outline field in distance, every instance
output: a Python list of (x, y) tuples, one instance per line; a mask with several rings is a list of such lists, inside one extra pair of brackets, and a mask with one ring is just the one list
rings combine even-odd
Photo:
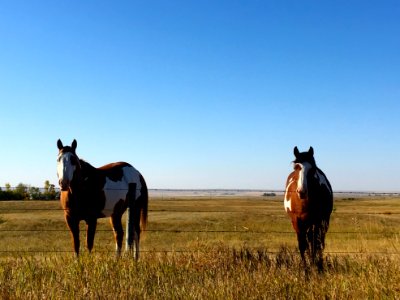
[[(149, 203), (149, 223), (142, 242), (142, 251), (175, 252), (191, 251), (201, 246), (223, 245), (236, 248), (245, 247), (266, 249), (270, 252), (276, 252), (283, 246), (297, 248), (296, 238), (289, 219), (283, 209), (282, 196), (268, 197), (257, 196), (235, 197), (226, 196), (222, 197), (179, 197), (163, 198), (153, 196)], [(336, 198), (327, 237), (326, 253), (399, 253), (400, 197), (374, 197)], [(9, 255), (16, 251), (33, 253), (38, 252), (60, 252), (71, 251), (70, 236), (65, 224), (62, 211), (58, 201), (2, 201), (0, 207), (1, 255)], [(94, 251), (114, 251), (114, 239), (108, 219), (99, 219)], [(85, 241), (85, 223), (81, 222), (81, 239)]]

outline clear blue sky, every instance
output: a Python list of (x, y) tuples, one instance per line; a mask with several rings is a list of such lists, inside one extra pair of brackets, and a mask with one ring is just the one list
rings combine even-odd
[(96, 166), (115, 161), (128, 161), (144, 174), (150, 188), (230, 188), (283, 189), (287, 176), (292, 169), (293, 147), (297, 145), (301, 151), (314, 147), (317, 164), (328, 176), (335, 190), (400, 191), (400, 17), (400, 1), (173, 1), (0, 1), (0, 185), (24, 183), (41, 187), (46, 179), (56, 184), (57, 138), (69, 145), (75, 137), (78, 142), (78, 155)]

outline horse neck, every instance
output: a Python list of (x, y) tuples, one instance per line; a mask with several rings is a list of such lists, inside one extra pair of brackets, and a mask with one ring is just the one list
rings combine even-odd
[(98, 174), (98, 169), (94, 167), (85, 161), (84, 160), (80, 160), (80, 165), (81, 167), (79, 177), (80, 177), (80, 181), (81, 188), (85, 188), (86, 187), (97, 178)]
[(308, 190), (309, 198), (319, 197), (319, 193), (320, 194), (322, 189), (323, 189), (321, 185), (321, 178), (319, 177), (323, 176), (326, 178), (323, 172), (317, 167), (313, 167), (312, 170), (311, 168), (307, 177), (308, 185)]
[(82, 177), (86, 177), (90, 176), (95, 172), (96, 168), (92, 166), (92, 165), (85, 161), (81, 159), (78, 161), (80, 161), (81, 171), (81, 175)]
[(312, 166), (309, 170), (306, 177), (307, 183), (308, 185), (312, 185), (315, 181), (315, 175), (317, 171), (317, 167)]

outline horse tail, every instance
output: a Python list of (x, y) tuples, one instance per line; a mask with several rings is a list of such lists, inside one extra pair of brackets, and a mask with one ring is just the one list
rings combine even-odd
[(132, 245), (134, 244), (135, 256), (137, 260), (139, 257), (139, 246), (140, 232), (145, 230), (147, 224), (148, 212), (148, 191), (146, 183), (144, 179), (140, 173), (139, 176), (141, 186), (140, 191), (140, 196), (135, 200), (137, 183), (129, 183), (128, 207), (128, 211), (126, 223), (126, 249), (128, 250), (132, 249)]
[(146, 228), (148, 219), (148, 189), (145, 181), (142, 175), (140, 175), (141, 190), (141, 194), (139, 198), (138, 199), (138, 206), (140, 210), (140, 228), (143, 232)]

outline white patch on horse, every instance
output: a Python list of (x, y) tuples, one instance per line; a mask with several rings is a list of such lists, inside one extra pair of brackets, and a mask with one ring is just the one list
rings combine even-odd
[(291, 199), (286, 199), (285, 197), (284, 206), (286, 212), (292, 211), (291, 210)]
[(312, 165), (310, 163), (306, 162), (303, 163), (299, 163), (297, 164), (301, 166), (301, 169), (299, 173), (299, 176), (297, 190), (299, 192), (307, 192), (308, 187), (307, 184), (307, 176), (308, 172), (312, 167)]
[(286, 212), (292, 211), (291, 210), (291, 201), (289, 188), (295, 181), (293, 177), (291, 177), (287, 185), (286, 191), (285, 191), (284, 208)]
[(104, 190), (106, 201), (105, 206), (102, 212), (105, 216), (111, 216), (114, 210), (115, 205), (121, 200), (125, 200), (128, 192), (130, 183), (136, 183), (135, 201), (140, 195), (141, 186), (140, 179), (140, 175), (138, 171), (134, 168), (130, 166), (127, 166), (122, 169), (123, 171), (123, 176), (120, 181), (114, 181), (106, 177), (106, 182), (104, 186)]

